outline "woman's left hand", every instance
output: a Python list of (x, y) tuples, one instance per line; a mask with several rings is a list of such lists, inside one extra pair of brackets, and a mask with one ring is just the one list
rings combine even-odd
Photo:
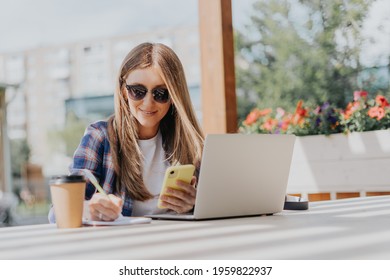
[(164, 206), (178, 213), (184, 213), (188, 212), (192, 210), (195, 204), (196, 194), (196, 190), (195, 186), (197, 180), (195, 176), (193, 176), (190, 184), (180, 180), (177, 180), (177, 185), (181, 188), (180, 190), (168, 187), (166, 193), (169, 195), (163, 195), (161, 198), (162, 202), (162, 206)]

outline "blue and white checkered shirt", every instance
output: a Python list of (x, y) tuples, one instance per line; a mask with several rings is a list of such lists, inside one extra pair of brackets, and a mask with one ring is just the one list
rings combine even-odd
[[(127, 216), (131, 216), (132, 212), (132, 207), (133, 201), (129, 196), (125, 196), (124, 193), (119, 194), (114, 192), (116, 182), (116, 178), (108, 136), (107, 125), (107, 121), (99, 121), (89, 125), (86, 130), (80, 144), (74, 153), (73, 162), (70, 167), (70, 174), (78, 174), (77, 169), (89, 169), (94, 175), (107, 194), (114, 194), (123, 198), (123, 202), (122, 215)], [(85, 199), (89, 200), (96, 191), (95, 187), (87, 180)]]

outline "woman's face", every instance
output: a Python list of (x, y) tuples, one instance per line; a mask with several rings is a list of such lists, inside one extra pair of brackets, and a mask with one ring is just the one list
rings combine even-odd
[(152, 91), (158, 89), (155, 93), (162, 93), (167, 88), (161, 77), (155, 68), (150, 67), (148, 68), (135, 70), (130, 73), (125, 80), (126, 84), (131, 88), (136, 95), (143, 92), (147, 89), (146, 95), (141, 100), (135, 100), (130, 97), (128, 90), (124, 85), (122, 90), (128, 97), (128, 101), (131, 113), (138, 121), (139, 139), (149, 139), (155, 136), (158, 131), (160, 122), (167, 113), (170, 107), (171, 101), (169, 100), (165, 103), (157, 102), (153, 96)]

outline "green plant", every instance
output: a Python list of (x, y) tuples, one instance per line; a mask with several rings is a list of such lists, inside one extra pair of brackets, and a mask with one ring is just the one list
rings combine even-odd
[(341, 115), (341, 124), (343, 127), (344, 132), (365, 131), (377, 130), (382, 129), (386, 129), (390, 127), (390, 105), (385, 97), (381, 95), (377, 95), (374, 99), (367, 99), (368, 94), (364, 91), (354, 91), (354, 101), (349, 103), (344, 111)]
[(24, 139), (14, 139), (10, 141), (11, 161), (11, 169), (13, 177), (21, 178), (21, 174), (22, 166), (29, 161), (30, 156), (31, 152), (31, 149), (28, 144), (27, 139), (23, 138)]
[(285, 112), (282, 108), (277, 108), (275, 113), (271, 108), (262, 109), (254, 108), (248, 115), (238, 130), (243, 133), (275, 133), (294, 134), (298, 136), (323, 134), (327, 135), (341, 132), (346, 133), (357, 131), (366, 131), (384, 129), (390, 128), (390, 105), (386, 98), (382, 95), (378, 95), (372, 99), (368, 99), (368, 93), (365, 91), (354, 91), (354, 100), (348, 104), (346, 108), (338, 108), (328, 102), (313, 108), (304, 105), (302, 100), (298, 102), (295, 111), (292, 113)]
[[(327, 101), (340, 108), (345, 107), (348, 102), (348, 93), (359, 87), (363, 87), (374, 94), (378, 89), (389, 90), (389, 84), (381, 82), (381, 75), (376, 66), (371, 68), (361, 62), (361, 57), (373, 51), (364, 49), (366, 37), (362, 28), (374, 2), (373, 0), (323, 1), (301, 0), (259, 0), (254, 2), (253, 8), (251, 12), (250, 22), (245, 29), (236, 29), (235, 39), (236, 79), (237, 88), (242, 95), (239, 99), (245, 98), (249, 101), (267, 107), (275, 108), (281, 105), (285, 110), (294, 111), (294, 105), (301, 99), (314, 104), (321, 104)], [(388, 32), (384, 30), (376, 30), (384, 37), (389, 36)], [(248, 111), (240, 115), (242, 121)], [(345, 38), (345, 43), (339, 38)], [(388, 81), (387, 75), (383, 80)]]
[(59, 146), (60, 147), (64, 148), (64, 151), (67, 156), (72, 157), (74, 152), (78, 146), (88, 124), (89, 120), (81, 119), (76, 116), (72, 111), (67, 116), (66, 125), (61, 129), (49, 131), (49, 137), (52, 150), (59, 150)]

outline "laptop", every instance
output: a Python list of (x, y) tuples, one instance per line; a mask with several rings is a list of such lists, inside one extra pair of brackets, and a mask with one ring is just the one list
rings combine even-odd
[(284, 204), (295, 139), (295, 135), (255, 134), (211, 134), (206, 136), (203, 152), (200, 173), (198, 180), (196, 201), (193, 214), (180, 214), (173, 212), (160, 214), (146, 215), (154, 219), (199, 220), (247, 216), (270, 215), (282, 211)]

